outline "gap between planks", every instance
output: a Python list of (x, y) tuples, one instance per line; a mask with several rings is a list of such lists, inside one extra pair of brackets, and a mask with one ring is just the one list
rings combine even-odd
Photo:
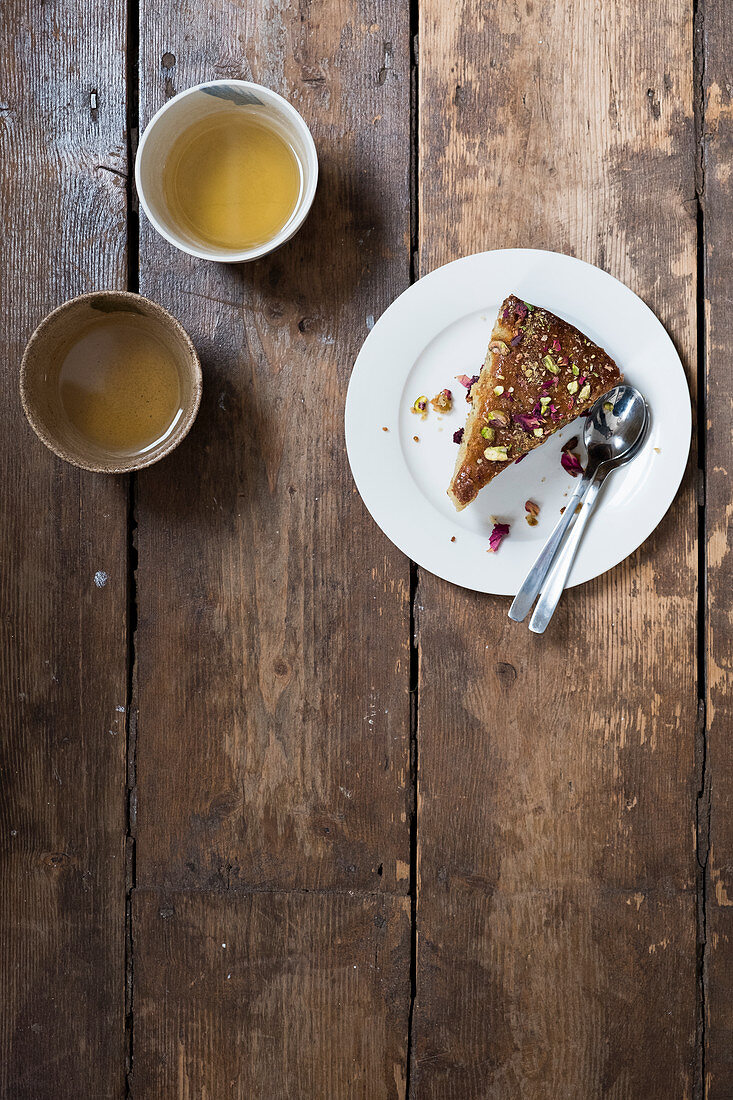
[[(410, 702), (409, 774), (410, 780), (410, 864), (409, 885), (410, 907), (410, 994), (407, 1025), (405, 1080), (405, 1099), (409, 1100), (412, 1092), (413, 1026), (417, 987), (417, 966), (418, 850), (418, 724), (419, 692), (419, 648), (415, 612), (419, 581), (419, 570), (416, 562), (410, 561), (410, 606), (409, 621), (410, 643), (409, 678)], [(409, 284), (413, 284), (419, 277), (419, 35), (419, 0), (409, 0), (410, 28), (409, 36), (410, 54), (410, 251)]]
[[(137, 707), (135, 685), (138, 600), (136, 572), (138, 559), (137, 542), (137, 476), (133, 471), (128, 478), (127, 528), (126, 685), (126, 824), (125, 853), (126, 862), (125, 909), (125, 1096), (131, 1098), (134, 1048), (134, 944), (132, 920), (132, 898), (136, 880), (136, 851), (135, 846), (136, 796)], [(125, 65), (127, 165), (126, 187), (127, 191), (126, 227), (127, 233), (127, 290), (139, 293), (139, 209), (134, 180), (134, 164), (139, 136), (139, 29), (140, 7), (139, 0), (127, 0)]]
[(705, 308), (706, 275), (705, 264), (705, 191), (704, 141), (705, 129), (705, 77), (704, 0), (693, 0), (693, 96), (695, 149), (697, 318), (697, 390), (696, 394), (698, 521), (697, 687), (698, 693), (698, 716), (695, 743), (695, 761), (697, 778), (695, 812), (696, 860), (697, 984), (695, 1064), (693, 1090), (694, 1100), (702, 1100), (706, 1094), (707, 936), (707, 876), (711, 812), (706, 709), (707, 687), (707, 611), (706, 494), (705, 490), (707, 403)]

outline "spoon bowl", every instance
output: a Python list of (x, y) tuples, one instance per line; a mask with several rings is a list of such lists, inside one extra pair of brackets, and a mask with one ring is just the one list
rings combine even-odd
[(588, 466), (596, 468), (609, 462), (618, 462), (628, 456), (645, 432), (648, 415), (648, 409), (644, 398), (640, 392), (628, 384), (621, 384), (604, 395), (593, 407), (584, 429), (584, 440), (588, 456)]

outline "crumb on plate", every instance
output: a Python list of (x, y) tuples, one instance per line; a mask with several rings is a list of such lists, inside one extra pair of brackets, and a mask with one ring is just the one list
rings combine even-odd
[(450, 389), (444, 388), (431, 399), (430, 403), (436, 412), (449, 412), (452, 407), (452, 393)]

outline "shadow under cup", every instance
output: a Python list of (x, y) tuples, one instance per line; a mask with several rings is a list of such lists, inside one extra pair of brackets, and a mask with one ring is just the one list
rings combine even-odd
[[(139, 198), (147, 217), (160, 234), (179, 249), (197, 257), (222, 262), (244, 262), (256, 259), (278, 248), (295, 234), (305, 219), (313, 202), (318, 178), (318, 162), (314, 142), (306, 123), (295, 108), (277, 93), (248, 81), (222, 80), (199, 85), (180, 93), (159, 110), (145, 130), (138, 150), (135, 171)], [(204, 120), (217, 116), (221, 119), (235, 118), (238, 112), (245, 112), (255, 121), (275, 132), (293, 151), (300, 165), (302, 184), (296, 206), (284, 226), (267, 241), (248, 248), (238, 249), (210, 245), (195, 236), (171, 211), (165, 192), (166, 164), (179, 138)]]

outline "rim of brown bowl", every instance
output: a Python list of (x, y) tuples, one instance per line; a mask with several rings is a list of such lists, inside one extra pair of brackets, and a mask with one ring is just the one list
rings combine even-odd
[[(84, 293), (66, 301), (49, 313), (38, 325), (27, 342), (20, 365), (20, 394), (23, 410), (32, 429), (45, 446), (60, 458), (74, 466), (91, 472), (116, 474), (129, 473), (153, 465), (171, 453), (189, 433), (198, 413), (202, 394), (203, 380), (200, 359), (189, 335), (177, 319), (162, 306), (148, 298), (130, 291), (110, 290)], [(110, 456), (109, 463), (83, 461), (69, 452), (50, 435), (30, 404), (27, 384), (29, 363), (38, 343), (63, 315), (82, 304), (92, 304), (95, 300), (133, 304), (142, 303), (147, 313), (161, 322), (163, 326), (176, 332), (187, 352), (192, 375), (192, 398), (176, 429), (159, 447), (142, 456)]]

